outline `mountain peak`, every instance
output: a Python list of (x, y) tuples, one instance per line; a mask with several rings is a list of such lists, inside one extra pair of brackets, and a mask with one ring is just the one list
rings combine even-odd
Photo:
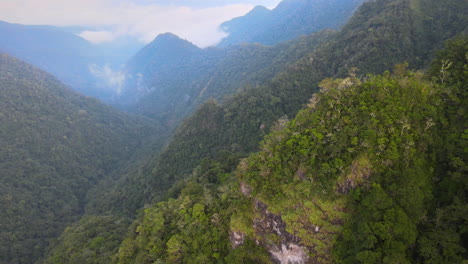
[[(133, 73), (134, 76), (129, 76), (128, 81), (132, 80), (135, 81), (135, 74), (140, 74), (143, 76), (150, 76), (159, 71), (170, 68), (174, 65), (178, 65), (185, 60), (202, 52), (202, 50), (190, 42), (181, 38), (175, 34), (169, 33), (165, 33), (157, 36), (152, 42), (147, 45), (131, 58), (127, 63), (125, 69), (126, 73)], [(133, 84), (134, 88), (139, 85)]]
[(187, 41), (185, 40), (184, 40), (178, 36), (172, 33), (168, 32), (157, 35), (156, 37), (153, 41), (170, 40), (174, 40)]
[(185, 45), (186, 47), (190, 47), (197, 48), (194, 44), (184, 39), (183, 39), (176, 35), (172, 33), (167, 32), (167, 33), (160, 34), (148, 45), (163, 45), (168, 44), (172, 45), (176, 44)]
[(261, 13), (270, 11), (272, 11), (264, 6), (260, 5), (257, 6), (255, 6), (249, 13), (249, 14), (251, 13), (255, 14), (256, 13)]
[(241, 30), (251, 29), (251, 25), (257, 24), (257, 21), (262, 21), (268, 16), (271, 11), (267, 8), (259, 5), (255, 7), (248, 13), (244, 16), (234, 18), (221, 24), (221, 29), (229, 33), (235, 32)]
[(165, 33), (159, 35), (150, 43), (137, 53), (129, 62), (129, 64), (144, 65), (152, 61), (158, 61), (160, 64), (170, 59), (172, 59), (199, 51), (200, 49), (189, 41), (182, 39), (178, 36), (172, 33)]
[(264, 7), (258, 6), (244, 16), (233, 19), (222, 24), (221, 29), (230, 34), (220, 42), (219, 46), (222, 47), (245, 42), (250, 43), (260, 43), (266, 45), (274, 45), (278, 43), (293, 39), (301, 35), (307, 35), (325, 29), (335, 29), (344, 24), (357, 8), (364, 0), (283, 0), (272, 11)]

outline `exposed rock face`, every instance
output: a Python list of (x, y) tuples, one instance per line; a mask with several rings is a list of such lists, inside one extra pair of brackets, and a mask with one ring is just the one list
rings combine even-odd
[(230, 241), (233, 249), (234, 249), (240, 246), (244, 243), (245, 236), (242, 232), (232, 231), (230, 233)]
[[(263, 238), (262, 242), (271, 255), (274, 262), (284, 264), (295, 264), (308, 263), (307, 249), (300, 244), (300, 239), (292, 234), (288, 233), (286, 230), (286, 225), (280, 216), (274, 214), (268, 211), (267, 207), (268, 206), (256, 199), (255, 200), (255, 208), (259, 214), (259, 217), (255, 218), (253, 222), (253, 227), (258, 235)], [(272, 241), (268, 237), (269, 234), (273, 234), (277, 235), (279, 241)]]
[(243, 194), (247, 197), (251, 197), (252, 187), (243, 182), (241, 182), (240, 185), (240, 189)]
[(281, 249), (279, 248), (270, 248), (269, 251), (277, 262), (277, 263), (286, 264), (297, 264), (306, 263), (308, 257), (305, 251), (304, 252), (304, 248), (299, 245), (292, 243), (288, 246), (284, 244), (281, 244)]

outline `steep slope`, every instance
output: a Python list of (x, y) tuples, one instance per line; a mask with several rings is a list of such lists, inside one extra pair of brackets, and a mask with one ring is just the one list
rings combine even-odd
[[(284, 222), (296, 219), (282, 219), (276, 214), (268, 214), (277, 203), (256, 203), (258, 207), (253, 207), (249, 196), (255, 195), (250, 185), (240, 184), (232, 177), (232, 161), (259, 149), (258, 142), (270, 131), (283, 131), (288, 117), (294, 116), (305, 105), (312, 94), (318, 92), (318, 84), (322, 79), (332, 76), (341, 77), (348, 72), (354, 77), (346, 80), (352, 80), (359, 76), (365, 81), (368, 72), (381, 73), (389, 66), (407, 60), (413, 65), (428, 65), (435, 49), (442, 46), (444, 39), (467, 30), (463, 11), (465, 1), (455, 0), (442, 3), (432, 0), (415, 2), (378, 0), (364, 4), (356, 13), (353, 26), (346, 27), (327, 42), (295, 63), (289, 64), (284, 72), (278, 74), (264, 85), (244, 89), (220, 103), (209, 101), (201, 107), (179, 127), (171, 142), (164, 151), (127, 178), (121, 188), (114, 189), (115, 208), (128, 197), (146, 207), (145, 212), (135, 223), (117, 256), (120, 263), (165, 262), (216, 262), (221, 258), (230, 263), (271, 263), (268, 251), (275, 242), (277, 247), (274, 251), (281, 255), (281, 240), (297, 243), (294, 232), (288, 233), (287, 228), (301, 228), (296, 225), (289, 227)], [(431, 123), (417, 114), (419, 110), (431, 117), (434, 113), (430, 102), (440, 102), (437, 96), (441, 90), (422, 80), (419, 74), (408, 73), (400, 67), (394, 76), (386, 75), (372, 79), (359, 89), (374, 87), (385, 95), (385, 88), (396, 93), (371, 99), (376, 108), (381, 98), (390, 98), (403, 109), (389, 109), (390, 117), (381, 122), (399, 121), (399, 111), (415, 112), (411, 117), (417, 132)], [(239, 173), (242, 178), (257, 181), (258, 174), (267, 176), (269, 165), (281, 184), (281, 175), (288, 175), (299, 182), (310, 171), (302, 172), (295, 167), (294, 157), (307, 154), (300, 144), (302, 130), (295, 129), (288, 132), (293, 144), (289, 146), (281, 139), (271, 139), (272, 149), (258, 155), (270, 161), (261, 172), (255, 169), (255, 163), (263, 164), (264, 160), (252, 158), (252, 164), (241, 163)], [(441, 244), (450, 244), (450, 237), (460, 237), (460, 229), (444, 227), (450, 233), (440, 244), (431, 242), (430, 237), (444, 236), (440, 231), (433, 232), (420, 242), (426, 253), (420, 253), (420, 258), (439, 258)], [(346, 145), (352, 138), (333, 138), (334, 131), (319, 134), (311, 128), (304, 135), (304, 144), (309, 139), (343, 140), (343, 148), (327, 145), (327, 151), (334, 155), (352, 155), (355, 147)], [(327, 260), (335, 257), (324, 252), (332, 239), (321, 244), (311, 235), (307, 243)], [(335, 166), (345, 169), (345, 156), (321, 168), (320, 174), (329, 171), (336, 176), (339, 170)], [(457, 113), (453, 126), (462, 121), (465, 109), (456, 103), (447, 116)], [(455, 199), (451, 196), (444, 199), (457, 201), (463, 196), (464, 184), (449, 181), (446, 187), (455, 189), (461, 195)], [(287, 159), (274, 159), (286, 153), (273, 149), (277, 143), (290, 148), (291, 165)], [(290, 185), (266, 186), (267, 190), (259, 189), (254, 192), (287, 192)], [(453, 181), (459, 179), (464, 165), (454, 158)], [(351, 125), (355, 119), (331, 119), (327, 130), (344, 123)], [(367, 159), (356, 159), (356, 172), (366, 174)], [(434, 160), (422, 148), (416, 160), (426, 164)], [(413, 240), (414, 226), (408, 225), (410, 237), (402, 238), (405, 248)], [(329, 119), (319, 120), (303, 120), (306, 126), (320, 126)], [(389, 41), (388, 45), (378, 40), (390, 37), (400, 40), (411, 38), (412, 42)], [(360, 98), (352, 93), (347, 101), (352, 109)], [(365, 21), (380, 21), (373, 34), (365, 34), (373, 24)], [(298, 199), (308, 192), (307, 183), (297, 191)], [(302, 235), (315, 231), (317, 226), (305, 225)], [(460, 242), (452, 243), (458, 259), (461, 253)], [(402, 133), (412, 132), (413, 126), (401, 130), (404, 124), (395, 123)], [(329, 80), (322, 87), (339, 86), (340, 82)], [(421, 146), (432, 144), (431, 139), (421, 136)], [(415, 104), (404, 105), (413, 94), (418, 99)], [(150, 207), (148, 195), (161, 202)], [(353, 257), (353, 251), (339, 253), (342, 258)], [(390, 51), (398, 50), (397, 56), (380, 56)], [(301, 257), (309, 251), (294, 246)], [(415, 179), (420, 178), (427, 182), (427, 177), (415, 171)], [(452, 55), (451, 58), (463, 58), (464, 50)], [(339, 113), (330, 110), (325, 113), (331, 118)], [(464, 223), (462, 217), (447, 223)], [(287, 235), (278, 237), (272, 227)], [(358, 241), (346, 241), (354, 246), (363, 245)], [(438, 170), (443, 171), (447, 164), (444, 160)], [(462, 216), (465, 209), (454, 204)], [(329, 94), (343, 99), (347, 94)], [(291, 204), (287, 198), (277, 205)], [(331, 98), (332, 105), (323, 107), (339, 108)], [(380, 44), (382, 50), (367, 47)], [(166, 188), (178, 180), (169, 193)], [(414, 50), (423, 55), (414, 59)], [(291, 217), (295, 217), (293, 208), (288, 208)], [(367, 136), (376, 141), (372, 130)], [(237, 192), (239, 188), (245, 193), (245, 198)], [(356, 65), (369, 72), (357, 71)], [(457, 131), (452, 139), (461, 138)], [(396, 151), (407, 151), (397, 145)], [(258, 223), (256, 230), (252, 229), (252, 223)], [(242, 168), (252, 173), (244, 175)], [(64, 233), (64, 238), (76, 235)], [(384, 139), (379, 145), (388, 146)], [(428, 169), (418, 163), (417, 168)], [(430, 220), (425, 228), (432, 228)], [(277, 156), (268, 156), (276, 150)], [(458, 158), (462, 150), (457, 147)], [(367, 104), (361, 111), (368, 111)], [(421, 202), (414, 197), (414, 204)], [(232, 245), (239, 247), (232, 252)], [(406, 98), (398, 98), (399, 92)], [(436, 94), (425, 94), (431, 90)], [(230, 221), (225, 220), (234, 213)], [(458, 86), (464, 80), (457, 80)], [(410, 143), (408, 149), (415, 149)], [(431, 16), (435, 20), (425, 20)], [(415, 49), (412, 45), (424, 48)], [(457, 141), (454, 145), (463, 145)], [(328, 155), (319, 158), (328, 159)], [(262, 243), (257, 245), (255, 239)]]
[(224, 262), (229, 263), (462, 263), (468, 257), (464, 248), (467, 232), (467, 183), (463, 175), (466, 171), (466, 91), (467, 37), (449, 42), (447, 50), (441, 53), (431, 68), (433, 75), (425, 76), (420, 72), (407, 71), (404, 65), (397, 65), (392, 75), (388, 72), (380, 76), (370, 75), (363, 81), (353, 76), (342, 79), (327, 79), (321, 82), (322, 92), (313, 96), (309, 105), (290, 122), (278, 124), (274, 132), (268, 135), (259, 152), (240, 162), (233, 176), (232, 157), (227, 156), (204, 160), (188, 180), (182, 182), (171, 191), (174, 198), (147, 208), (122, 244), (115, 263), (146, 263), (157, 262), (190, 263)]
[(126, 81), (124, 92), (121, 97), (120, 104), (129, 107), (133, 111), (162, 120), (171, 120), (167, 115), (172, 116), (173, 112), (179, 109), (184, 109), (184, 104), (188, 104), (192, 88), (197, 80), (206, 76), (207, 72), (212, 68), (214, 64), (213, 60), (217, 59), (218, 53), (208, 52), (197, 47), (191, 43), (172, 34), (167, 33), (160, 35), (153, 41), (141, 50), (129, 60), (125, 67)]
[[(340, 77), (347, 73), (358, 74), (359, 70), (351, 67), (357, 66), (364, 73), (380, 73), (396, 64), (406, 61), (415, 66), (426, 65), (431, 58), (430, 54), (434, 52), (433, 47), (441, 47), (446, 31), (439, 31), (440, 38), (434, 38), (435, 42), (427, 43), (427, 39), (417, 37), (424, 36), (421, 32), (434, 34), (433, 30), (428, 28), (419, 28), (420, 23), (407, 24), (408, 20), (419, 20), (420, 12), (414, 12), (408, 1), (396, 1), (380, 1), (364, 4), (350, 22), (333, 40), (323, 45), (297, 62), (289, 66), (286, 71), (278, 74), (264, 85), (247, 89), (225, 99), (222, 104), (209, 102), (199, 108), (177, 131), (167, 150), (163, 151), (153, 165), (153, 184), (145, 184), (149, 189), (165, 179), (176, 179), (191, 172), (198, 162), (207, 157), (212, 159), (220, 151), (225, 150), (245, 154), (256, 150), (262, 137), (278, 119), (293, 116), (307, 103), (307, 97), (317, 91), (318, 82), (327, 77), (332, 76)], [(368, 45), (386, 38), (390, 35), (396, 39), (414, 39), (410, 43), (401, 42), (382, 43), (379, 49), (367, 49)], [(374, 34), (363, 36), (362, 32), (367, 31), (375, 19), (381, 19), (381, 24)], [(435, 25), (442, 23), (451, 28), (459, 24), (458, 18), (453, 15), (454, 19), (448, 24), (444, 17), (430, 23)], [(457, 8), (463, 1), (457, 0), (450, 4), (454, 9), (436, 9), (447, 14), (459, 14)], [(431, 0), (421, 1), (421, 5), (436, 6), (440, 4)], [(360, 23), (361, 27), (352, 27), (357, 19), (362, 19), (367, 16), (366, 23)], [(438, 17), (434, 13), (425, 12), (426, 16)], [(400, 27), (409, 27), (408, 31), (400, 31)], [(393, 56), (388, 54), (397, 49)], [(459, 28), (457, 32), (462, 32), (464, 28)], [(414, 58), (415, 53), (422, 54)], [(424, 45), (425, 49), (416, 48)], [(343, 52), (342, 56), (336, 55)]]
[[(434, 64), (437, 74), (429, 77), (441, 83), (440, 73), (444, 71), (444, 61), (454, 63), (446, 77), (450, 79), (443, 88), (423, 79), (422, 74), (406, 71), (401, 65), (395, 68), (395, 75), (372, 76), (362, 83), (356, 78), (322, 82), (323, 94), (313, 97), (308, 109), (303, 110), (286, 128), (269, 136), (262, 148), (262, 152), (252, 156), (239, 167), (238, 174), (255, 205), (252, 209), (253, 226), (235, 226), (233, 231), (254, 235), (255, 239), (262, 241), (274, 258), (288, 258), (288, 253), (297, 254), (298, 248), (309, 253), (307, 263), (412, 263), (417, 262), (458, 263), (467, 257), (463, 246), (466, 235), (466, 180), (457, 177), (467, 169), (462, 148), (466, 145), (466, 132), (458, 123), (466, 124), (466, 89), (460, 86), (468, 76), (460, 74), (467, 65), (467, 38), (450, 41), (448, 48)], [(441, 214), (439, 210), (447, 210), (444, 224), (433, 223), (434, 217)], [(281, 232), (265, 225), (275, 220)], [(450, 184), (461, 184), (451, 192)], [(438, 245), (444, 245), (444, 251), (437, 249)]]
[[(292, 64), (287, 64), (286, 71), (279, 73), (271, 80), (260, 86), (248, 87), (232, 96), (226, 97), (221, 104), (211, 101), (202, 106), (177, 130), (171, 143), (157, 156), (132, 174), (118, 187), (113, 192), (118, 198), (109, 200), (121, 201), (126, 197), (139, 202), (130, 207), (130, 212), (140, 207), (149, 196), (161, 197), (167, 188), (177, 180), (186, 177), (202, 159), (215, 157), (219, 151), (228, 151), (244, 155), (258, 149), (258, 143), (278, 119), (293, 116), (307, 103), (307, 98), (318, 90), (317, 84), (323, 79), (331, 76), (340, 77), (350, 72), (354, 74), (381, 73), (399, 63), (409, 61), (411, 65), (422, 67), (428, 64), (436, 47), (442, 47), (444, 39), (449, 31), (453, 34), (465, 31), (466, 26), (458, 20), (463, 18), (459, 11), (463, 5), (462, 0), (452, 0), (448, 3), (439, 3), (434, 0), (420, 1), (419, 10), (406, 1), (394, 0), (382, 0), (363, 4), (347, 25), (329, 41), (325, 43), (309, 54), (297, 53), (303, 58)], [(451, 30), (433, 31), (442, 24)], [(110, 207), (102, 204), (103, 200), (98, 200), (97, 209)], [(314, 40), (313, 36), (302, 44), (308, 48), (308, 40)], [(423, 17), (438, 18), (427, 22)], [(428, 34), (432, 35), (431, 39), (424, 38)], [(379, 44), (380, 48), (368, 49)], [(451, 16), (452, 20), (447, 22), (446, 18)], [(412, 41), (396, 41), (410, 39)], [(430, 27), (424, 23), (431, 23)]]
[(357, 8), (365, 0), (348, 0), (342, 1), (334, 0), (330, 1), (314, 0), (284, 0), (278, 4), (276, 8), (271, 11), (263, 7), (259, 6), (246, 15), (223, 23), (220, 28), (229, 34), (218, 46), (223, 47), (235, 44), (244, 43), (259, 43), (267, 45), (272, 45), (292, 39), (302, 35), (307, 35), (325, 29), (337, 29), (344, 24)]
[[(115, 186), (112, 192), (106, 194), (107, 199), (92, 199), (89, 210), (95, 212), (104, 212), (108, 210), (124, 211), (131, 215), (146, 202), (152, 196), (160, 196), (173, 184), (176, 179), (191, 172), (193, 168), (206, 153), (216, 154), (217, 150), (209, 150), (208, 146), (215, 145), (219, 149), (242, 136), (245, 140), (243, 144), (235, 143), (234, 151), (250, 152), (260, 139), (261, 135), (252, 137), (252, 131), (242, 130), (232, 133), (223, 133), (218, 129), (225, 129), (218, 123), (219, 119), (202, 121), (208, 123), (198, 127), (198, 123), (206, 118), (199, 112), (186, 121), (175, 131), (175, 137), (179, 138), (165, 148), (163, 155), (156, 155), (137, 168), (133, 171), (129, 171), (128, 176)], [(228, 55), (214, 66), (215, 71), (211, 73), (204, 89), (197, 85), (182, 87), (168, 87), (167, 94), (178, 98), (173, 98), (171, 102), (163, 101), (152, 92), (140, 101), (139, 109), (151, 109), (151, 117), (156, 117), (169, 128), (177, 126), (180, 120), (211, 97), (220, 98), (229, 92), (233, 93), (244, 83), (261, 83), (271, 76), (287, 67), (290, 63), (302, 57), (306, 53), (333, 36), (334, 32), (325, 31), (273, 47), (268, 47), (252, 45), (241, 46), (226, 50)], [(239, 118), (244, 122), (247, 117), (242, 117), (243, 113), (237, 116), (232, 116), (231, 112), (236, 111), (226, 109), (226, 112), (215, 103), (209, 100), (208, 106), (200, 108), (205, 110), (198, 110), (213, 116), (226, 116), (226, 122), (233, 122), (230, 127), (237, 126), (233, 120)], [(233, 109), (242, 104), (246, 96), (235, 96), (234, 99), (226, 99)], [(299, 100), (302, 104), (302, 98), (297, 98), (302, 92), (290, 90), (284, 92), (288, 100)], [(271, 98), (264, 107), (270, 104), (275, 107), (281, 103), (278, 98), (268, 93), (264, 95), (255, 94), (255, 96), (266, 96)], [(183, 101), (183, 93), (198, 93), (196, 100)], [(239, 128), (250, 127), (253, 123), (239, 124)], [(160, 109), (162, 104), (166, 107), (159, 112), (153, 113), (154, 109)], [(160, 177), (147, 177), (152, 174), (165, 175)], [(190, 141), (190, 150), (186, 148), (186, 140)], [(196, 140), (201, 140), (209, 144), (198, 144)], [(208, 129), (216, 129), (211, 133), (205, 133)], [(216, 122), (215, 127), (208, 127), (212, 122)], [(259, 124), (255, 126), (254, 131), (258, 131)], [(243, 87), (247, 90), (257, 90), (252, 88)], [(93, 195), (100, 197), (99, 191)], [(270, 115), (270, 109), (264, 113)], [(248, 99), (252, 103), (256, 99)], [(244, 109), (251, 109), (251, 105)], [(240, 134), (245, 133), (245, 137)]]
[(225, 96), (233, 93), (242, 86), (249, 85), (254, 86), (263, 83), (285, 68), (288, 64), (292, 63), (314, 49), (317, 45), (330, 39), (334, 32), (325, 31), (272, 47), (257, 45), (242, 45), (221, 49), (214, 48), (200, 49), (190, 43), (171, 34), (165, 34), (159, 36), (130, 60), (126, 67), (127, 82), (125, 91), (120, 100), (125, 109), (154, 118), (166, 123), (168, 127), (176, 127), (179, 122), (209, 98), (221, 99)]
[(102, 104), (98, 100), (85, 97), (71, 91), (49, 74), (5, 54), (0, 54), (0, 61), (0, 164), (1, 177), (0, 182), (0, 226), (0, 263), (32, 263), (42, 255), (49, 241), (60, 234), (64, 228), (83, 213), (86, 194), (90, 187), (121, 167), (137, 153), (152, 142), (152, 138), (158, 135), (159, 131), (153, 121), (129, 116)]

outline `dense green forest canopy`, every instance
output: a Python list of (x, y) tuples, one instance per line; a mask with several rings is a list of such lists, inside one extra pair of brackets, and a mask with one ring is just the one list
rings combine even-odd
[[(335, 39), (322, 45), (319, 49), (293, 64), (265, 85), (247, 88), (222, 102), (208, 101), (178, 128), (171, 142), (162, 153), (126, 181), (127, 188), (119, 188), (130, 201), (145, 201), (144, 195), (153, 196), (158, 203), (147, 207), (130, 228), (130, 232), (111, 261), (119, 263), (205, 263), (210, 262), (243, 263), (270, 263), (272, 252), (281, 252), (281, 243), (300, 247), (311, 262), (382, 263), (388, 262), (457, 263), (466, 258), (466, 219), (466, 193), (464, 153), (466, 118), (466, 36), (453, 40), (430, 67), (427, 75), (407, 70), (404, 64), (396, 67), (393, 73), (385, 72), (381, 75), (365, 75), (362, 70), (342, 66), (367, 55), (371, 66), (358, 64), (376, 72), (401, 58), (417, 63), (431, 59), (415, 60), (410, 50), (399, 57), (381, 57), (372, 50), (360, 49), (360, 44), (375, 41), (375, 36), (364, 39), (356, 37), (369, 25), (364, 23), (362, 28), (345, 27)], [(384, 20), (377, 34), (385, 34), (399, 19), (391, 19), (390, 10), (414, 8), (400, 1), (391, 2), (379, 1), (362, 7), (355, 16), (372, 20), (385, 12), (390, 20)], [(259, 153), (254, 154), (234, 168), (239, 158), (259, 149), (257, 143), (271, 131)], [(344, 46), (347, 40), (350, 55), (335, 60), (334, 48)], [(262, 225), (271, 220), (278, 222), (282, 236)], [(426, 47), (430, 50), (440, 47), (446, 32), (440, 31), (441, 37)], [(305, 104), (309, 105), (289, 123), (285, 115), (294, 116)], [(65, 232), (61, 239), (66, 242), (77, 233)], [(64, 248), (58, 246), (54, 256), (63, 257)], [(320, 86), (323, 92), (308, 100)], [(387, 4), (383, 10), (374, 12), (383, 3)], [(398, 32), (400, 37), (415, 31)], [(415, 45), (426, 40), (415, 38)], [(430, 51), (418, 50), (430, 57)], [(322, 79), (334, 75), (340, 79)], [(439, 223), (446, 216), (444, 226)], [(427, 7), (436, 3), (427, 1)]]
[(284, 70), (289, 64), (293, 63), (313, 50), (320, 44), (326, 42), (333, 36), (334, 32), (327, 30), (310, 36), (305, 36), (271, 47), (255, 44), (244, 44), (222, 49), (216, 48), (200, 49), (189, 42), (171, 34), (164, 34), (159, 36), (131, 59), (126, 66), (126, 85), (120, 101), (120, 106), (129, 111), (160, 120), (168, 127), (174, 128), (200, 105), (210, 98), (222, 100), (224, 96), (235, 93), (239, 88), (248, 85), (255, 86), (264, 83), (278, 73)]
[(97, 100), (83, 96), (71, 91), (50, 75), (21, 61), (4, 54), (0, 54), (0, 199), (0, 237), (0, 263), (31, 263), (43, 254), (48, 241), (62, 232), (65, 226), (75, 221), (83, 214), (87, 192), (92, 186), (118, 169), (125, 166), (126, 162), (135, 159), (143, 153), (139, 150), (145, 148), (162, 132), (156, 122), (143, 118), (130, 116), (119, 112), (101, 103)]
[[(135, 57), (131, 71), (148, 76), (145, 88), (160, 87), (157, 93), (148, 93), (136, 110), (156, 119), (139, 118), (121, 113), (94, 100), (71, 92), (49, 75), (6, 55), (0, 55), (0, 171), (0, 208), (1, 216), (0, 263), (267, 263), (292, 260), (314, 263), (459, 263), (467, 259), (466, 136), (467, 30), (466, 3), (462, 0), (377, 0), (364, 3), (340, 31), (324, 31), (270, 47), (250, 44), (215, 50), (202, 50), (171, 34), (162, 35)], [(434, 55), (452, 37), (433, 63)], [(161, 46), (172, 49), (169, 53), (157, 49)], [(176, 128), (168, 141), (169, 130)], [(160, 152), (161, 142), (168, 142)], [(426, 72), (407, 70), (413, 67)], [(182, 71), (184, 78), (176, 79)]]
[[(460, 19), (468, 23), (467, 17), (460, 14), (463, 4), (462, 0), (452, 0), (445, 5), (433, 0), (419, 1), (417, 6), (407, 1), (380, 1), (364, 3), (340, 32), (332, 34), (327, 41), (317, 43), (315, 35), (292, 42), (282, 44), (271, 49), (283, 50), (281, 57), (293, 53), (295, 47), (301, 47), (305, 50), (315, 47), (310, 53), (294, 53), (301, 57), (293, 63), (288, 63), (284, 71), (281, 71), (262, 85), (244, 87), (236, 93), (221, 100), (208, 102), (203, 105), (176, 130), (172, 140), (160, 155), (130, 176), (122, 185), (118, 186), (111, 192), (119, 197), (110, 201), (120, 201), (111, 207), (116, 208), (122, 205), (131, 212), (142, 206), (151, 196), (160, 198), (162, 193), (179, 179), (185, 178), (205, 158), (213, 158), (223, 151), (245, 155), (258, 149), (258, 143), (278, 119), (292, 117), (307, 103), (311, 94), (318, 91), (318, 83), (323, 79), (329, 77), (343, 77), (355, 67), (359, 68), (358, 75), (370, 73), (381, 73), (399, 63), (406, 61), (415, 68), (423, 68), (428, 66), (436, 49), (443, 47), (444, 40), (466, 30), (466, 24), (461, 24)], [(444, 30), (440, 25), (448, 27), (452, 30)], [(434, 17), (428, 22), (424, 17)], [(411, 42), (399, 41), (410, 38)], [(97, 206), (107, 208), (108, 204)], [(430, 39), (423, 37), (431, 35)], [(108, 201), (99, 200), (100, 203)]]
[[(465, 159), (467, 142), (466, 95), (468, 38), (452, 39), (434, 62), (428, 74), (406, 70), (406, 65), (397, 65), (392, 72), (358, 78), (354, 75), (341, 79), (326, 79), (321, 82), (321, 92), (312, 97), (308, 106), (289, 122), (281, 122), (262, 144), (261, 151), (240, 162), (236, 170), (231, 166), (233, 155), (203, 160), (187, 180), (175, 186), (171, 191), (172, 198), (146, 209), (131, 228), (130, 236), (125, 239), (113, 261), (119, 263), (271, 263), (273, 259), (287, 261), (287, 256), (301, 257), (301, 263), (460, 263), (467, 260), (466, 242), (468, 237), (466, 163)], [(294, 247), (300, 248), (304, 254), (286, 250)], [(287, 252), (279, 259), (281, 250)]]

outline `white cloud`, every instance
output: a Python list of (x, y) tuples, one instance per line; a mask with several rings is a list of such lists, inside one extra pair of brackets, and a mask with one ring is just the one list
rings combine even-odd
[(110, 41), (119, 36), (126, 35), (134, 36), (146, 43), (152, 40), (160, 33), (171, 32), (191, 41), (198, 46), (204, 47), (216, 44), (225, 34), (218, 29), (219, 24), (232, 18), (243, 15), (252, 9), (254, 5), (243, 2), (242, 4), (229, 4), (220, 6), (194, 7), (168, 5), (168, 1), (161, 1), (138, 3), (126, 0), (13, 0), (1, 0), (0, 5), (0, 19), (11, 23), (30, 24), (41, 24), (61, 26), (111, 26), (112, 31), (82, 31), (81, 36), (95, 43)]
[(84, 31), (78, 35), (94, 44), (98, 44), (102, 43), (111, 42), (117, 37), (113, 32), (107, 31)]
[(118, 95), (122, 92), (122, 88), (125, 80), (125, 74), (119, 71), (115, 71), (108, 65), (101, 66), (94, 64), (90, 64), (89, 67), (90, 72), (102, 82), (104, 87), (111, 90), (115, 90)]

